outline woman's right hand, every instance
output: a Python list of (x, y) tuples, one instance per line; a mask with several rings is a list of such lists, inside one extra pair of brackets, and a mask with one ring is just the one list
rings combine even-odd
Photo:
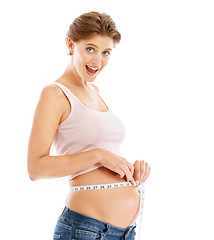
[(129, 180), (135, 187), (136, 185), (136, 183), (133, 177), (134, 171), (134, 166), (130, 163), (124, 158), (109, 151), (99, 148), (97, 149), (99, 157), (98, 158), (100, 159), (99, 162), (102, 166), (107, 168), (110, 170), (116, 172), (122, 179), (125, 175), (128, 182)]

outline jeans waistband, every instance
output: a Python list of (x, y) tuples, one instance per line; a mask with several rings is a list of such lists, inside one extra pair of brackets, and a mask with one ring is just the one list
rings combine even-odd
[(65, 218), (72, 222), (76, 222), (77, 221), (82, 223), (80, 224), (84, 224), (90, 227), (95, 228), (100, 231), (104, 232), (107, 231), (111, 232), (111, 231), (117, 234), (121, 234), (121, 235), (129, 232), (136, 227), (136, 223), (133, 225), (126, 228), (121, 228), (110, 224), (99, 220), (94, 218), (92, 218), (74, 211), (65, 206), (65, 207), (61, 215), (62, 218)]

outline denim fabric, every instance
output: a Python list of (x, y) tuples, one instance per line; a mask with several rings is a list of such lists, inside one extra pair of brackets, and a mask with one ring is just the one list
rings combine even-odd
[(65, 207), (61, 215), (59, 217), (55, 229), (53, 240), (75, 240), (73, 239), (82, 240), (96, 240), (100, 239), (105, 240), (134, 240), (136, 234), (135, 230), (136, 226), (136, 223), (132, 226), (125, 228), (120, 228), (104, 222), (84, 215), (76, 212), (66, 207)]

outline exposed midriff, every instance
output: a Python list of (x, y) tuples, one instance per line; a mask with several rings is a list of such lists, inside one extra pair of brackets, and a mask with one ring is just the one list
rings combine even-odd
[[(67, 197), (66, 202), (66, 206), (72, 210), (85, 215), (105, 222), (118, 227), (125, 228), (134, 225), (137, 218), (140, 204), (140, 195), (137, 187), (133, 186), (129, 186), (125, 187), (121, 187), (109, 189), (86, 190), (80, 191), (70, 191)], [(101, 167), (90, 172), (80, 175), (69, 181), (69, 187), (87, 185), (105, 184), (123, 182), (127, 180), (124, 178), (120, 178), (118, 174), (104, 167)]]

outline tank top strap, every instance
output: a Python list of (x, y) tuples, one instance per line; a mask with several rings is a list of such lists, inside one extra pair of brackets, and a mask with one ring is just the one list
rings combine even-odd
[(53, 84), (54, 84), (61, 88), (61, 89), (66, 96), (69, 100), (72, 106), (72, 103), (77, 102), (78, 102), (75, 95), (66, 87), (62, 84), (58, 82), (53, 82)]

